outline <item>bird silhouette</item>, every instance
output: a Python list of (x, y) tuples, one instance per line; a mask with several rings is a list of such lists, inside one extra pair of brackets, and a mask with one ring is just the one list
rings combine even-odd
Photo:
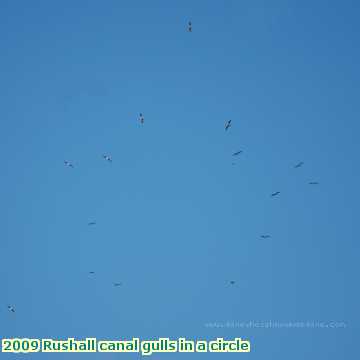
[(69, 167), (74, 168), (73, 164), (70, 162), (66, 160), (64, 160), (64, 162), (65, 166)]
[(267, 235), (261, 235), (261, 238), (266, 239), (271, 237), (272, 236), (265, 234)]
[(103, 155), (102, 155), (104, 159), (108, 161), (108, 162), (112, 162), (112, 160), (111, 156), (105, 154)]
[(299, 167), (303, 166), (304, 162), (300, 162), (293, 167), (295, 168), (301, 168)]
[(144, 118), (142, 113), (140, 113), (139, 118), (140, 123), (143, 124), (144, 124)]
[(96, 222), (94, 221), (90, 222), (89, 221), (88, 226), (96, 225)]
[(241, 150), (239, 151), (238, 151), (234, 153), (233, 152), (233, 156), (236, 156), (242, 153), (244, 151)]
[(7, 307), (9, 311), (15, 313), (15, 310), (13, 306), (9, 305)]
[(192, 23), (190, 20), (188, 23), (188, 31), (191, 32), (192, 32)]
[(309, 182), (310, 185), (317, 185), (320, 183), (316, 182)]
[(272, 192), (271, 197), (272, 197), (276, 196), (280, 194), (280, 191), (278, 191), (273, 193)]
[(227, 131), (231, 126), (231, 120), (228, 120), (225, 124), (225, 131)]

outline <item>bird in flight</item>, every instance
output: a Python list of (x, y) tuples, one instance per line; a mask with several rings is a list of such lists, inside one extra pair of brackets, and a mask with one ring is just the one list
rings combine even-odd
[(64, 160), (64, 165), (69, 167), (74, 168), (73, 164), (71, 162)]
[(112, 160), (111, 156), (107, 155), (104, 154), (103, 157), (104, 159), (110, 162), (112, 162)]
[(228, 120), (225, 124), (225, 131), (227, 131), (231, 126), (231, 120)]
[(317, 185), (320, 183), (316, 182), (309, 182), (310, 185)]
[(190, 20), (188, 23), (188, 31), (191, 32), (192, 32), (192, 24)]
[(236, 156), (242, 153), (244, 151), (241, 150), (239, 151), (238, 151), (234, 153), (233, 152), (233, 156)]
[(271, 197), (273, 197), (278, 195), (281, 193), (278, 191), (273, 193), (272, 192)]
[(113, 284), (115, 288), (116, 287), (123, 285), (122, 284), (122, 283), (115, 283)]
[(8, 310), (11, 312), (15, 313), (15, 310), (13, 306), (9, 305), (8, 306)]
[(140, 113), (139, 118), (140, 123), (143, 124), (144, 124), (144, 118), (142, 113)]
[(88, 225), (89, 226), (96, 225), (96, 221), (91, 221), (93, 222), (89, 222)]
[(234, 279), (233, 281), (232, 279), (230, 282), (231, 285), (234, 285), (235, 283)]
[(95, 272), (94, 271), (90, 271), (89, 274), (95, 274)]
[(299, 167), (303, 166), (304, 162), (300, 162), (293, 167), (295, 168), (301, 168)]
[(271, 237), (272, 236), (265, 234), (267, 235), (261, 235), (261, 238), (266, 239)]

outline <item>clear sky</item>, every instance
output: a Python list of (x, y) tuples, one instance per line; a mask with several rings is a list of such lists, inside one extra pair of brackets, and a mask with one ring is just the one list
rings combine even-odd
[[(46, 338), (95, 337), (100, 339), (178, 337), (212, 340), (217, 337), (250, 339), (253, 349), (250, 354), (155, 354), (153, 358), (194, 359), (248, 357), (255, 359), (356, 359), (358, 352), (354, 343), (358, 327), (359, 239), (357, 226), (359, 214), (359, 103), (359, 1), (268, 1), (264, 0), (188, 1), (122, 1), (12, 1), (0, 1), (0, 155), (1, 159), (0, 196), (0, 337)], [(259, 329), (226, 326), (226, 322), (270, 321), (277, 322), (316, 321), (346, 323), (346, 328)], [(137, 354), (56, 354), (56, 359), (131, 359)], [(27, 358), (53, 358), (45, 354), (29, 354)], [(2, 354), (4, 360), (25, 357), (20, 355)], [(226, 132), (223, 124), (231, 118), (233, 126)], [(218, 328), (205, 326), (213, 321), (225, 326)], [(104, 153), (112, 156), (112, 164), (101, 157)], [(144, 113), (145, 124), (139, 124), (139, 113)], [(64, 159), (73, 162), (74, 168), (64, 166)], [(16, 308), (15, 315), (7, 310), (9, 303)], [(189, 19), (193, 25), (193, 32), (186, 31)], [(231, 155), (238, 150), (244, 151), (236, 158)], [(271, 234), (271, 238), (261, 239), (262, 234)], [(303, 160), (303, 167), (293, 167)], [(278, 197), (269, 196), (279, 190)]]

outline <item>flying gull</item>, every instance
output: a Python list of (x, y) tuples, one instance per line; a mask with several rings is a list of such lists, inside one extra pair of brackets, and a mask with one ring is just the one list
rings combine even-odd
[(238, 151), (234, 153), (233, 152), (233, 156), (236, 156), (242, 153), (244, 151), (241, 150), (239, 151)]
[(102, 155), (104, 159), (108, 161), (108, 162), (112, 162), (112, 160), (111, 156), (105, 154), (103, 155)]
[(231, 120), (228, 120), (225, 124), (225, 131), (227, 131), (231, 126)]
[(273, 193), (272, 192), (271, 197), (272, 197), (276, 196), (280, 194), (280, 191), (278, 191)]
[(64, 165), (68, 167), (74, 168), (73, 164), (70, 162), (66, 160), (64, 160)]

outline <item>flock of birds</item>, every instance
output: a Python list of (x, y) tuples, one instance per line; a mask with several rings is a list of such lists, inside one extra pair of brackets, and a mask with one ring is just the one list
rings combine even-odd
[[(225, 131), (227, 131), (231, 128), (232, 124), (232, 120), (225, 121)], [(102, 157), (104, 160), (110, 163), (112, 162), (112, 157), (107, 154), (103, 154)], [(67, 160), (64, 160), (64, 165), (67, 167), (74, 168), (73, 163)], [(142, 126), (144, 123), (144, 117), (142, 113), (140, 113), (138, 119), (138, 120)], [(301, 161), (294, 166), (295, 170), (303, 166), (305, 162)], [(259, 238), (266, 239), (272, 238), (270, 234), (262, 234)], [(244, 152), (240, 150), (233, 153), (232, 156), (236, 157)], [(15, 313), (15, 309), (12, 305), (8, 305), (8, 310), (13, 313)], [(188, 23), (188, 32), (192, 32), (192, 23), (190, 20)], [(281, 191), (276, 191), (271, 194), (270, 197), (275, 197), (279, 195)], [(112, 286), (117, 287), (122, 286), (122, 282), (115, 282)], [(92, 221), (88, 223), (88, 226), (95, 226), (97, 221)], [(320, 182), (312, 181), (307, 184), (312, 185), (318, 185)], [(233, 280), (229, 280), (230, 285), (234, 285), (236, 282)], [(89, 271), (89, 275), (95, 275), (95, 271)], [(235, 165), (234, 161), (231, 165)]]
[[(225, 131), (229, 131), (228, 130), (231, 126), (232, 123), (231, 120), (229, 120), (225, 122)], [(259, 237), (263, 239), (267, 239), (271, 238), (271, 235), (267, 234), (263, 234)], [(304, 164), (303, 160), (294, 166), (295, 169), (302, 167)], [(280, 191), (275, 191), (277, 192), (274, 192), (269, 196), (274, 197), (275, 197), (279, 195), (280, 193)], [(241, 150), (234, 153), (233, 152), (233, 156), (237, 156), (241, 154), (243, 151)], [(313, 185), (317, 185), (320, 183), (313, 181), (312, 181), (307, 184)], [(232, 280), (230, 281), (230, 285), (234, 285), (236, 281)], [(231, 165), (235, 165), (234, 161)], [(191, 26), (191, 23), (189, 23), (189, 26)], [(189, 31), (191, 31), (191, 28), (189, 28)]]

